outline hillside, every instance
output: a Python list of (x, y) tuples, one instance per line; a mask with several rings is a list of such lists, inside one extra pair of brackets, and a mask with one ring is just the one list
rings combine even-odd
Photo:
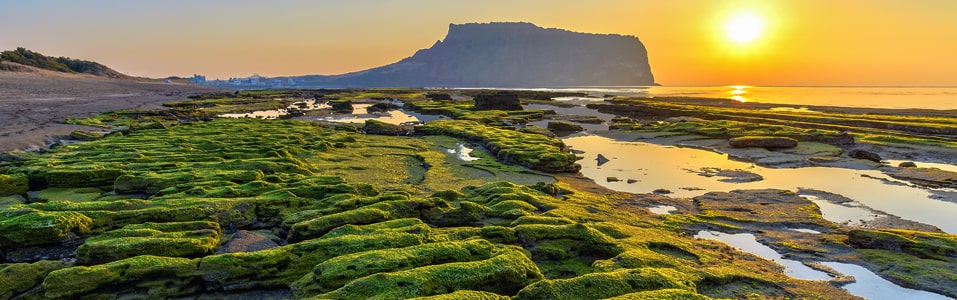
[(352, 73), (330, 76), (313, 75), (293, 78), (302, 86), (313, 87), (553, 87), (576, 86), (630, 86), (653, 85), (654, 81), (644, 45), (634, 36), (580, 33), (559, 29), (545, 29), (530, 23), (488, 23), (484, 24), (451, 24), (446, 39), (436, 42), (431, 48), (419, 50), (412, 56), (390, 65)]
[(130, 77), (114, 70), (102, 64), (96, 62), (74, 59), (66, 57), (51, 57), (20, 47), (16, 48), (18, 49), (0, 52), (0, 62), (8, 62), (10, 63), (0, 64), (0, 70), (7, 71), (27, 71), (31, 70), (22, 66), (32, 67), (56, 72), (89, 74), (91, 75), (119, 79), (128, 79)]

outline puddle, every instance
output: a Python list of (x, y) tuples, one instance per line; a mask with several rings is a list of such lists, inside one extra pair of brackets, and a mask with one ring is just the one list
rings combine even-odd
[(815, 203), (821, 209), (824, 219), (836, 223), (841, 223), (856, 226), (863, 226), (865, 222), (876, 219), (882, 215), (876, 213), (865, 207), (862, 207), (858, 202), (855, 206), (836, 204), (818, 197), (809, 195), (800, 195)]
[(327, 103), (319, 103), (315, 100), (306, 100), (293, 103), (288, 108), (284, 109), (268, 110), (256, 111), (245, 113), (233, 113), (220, 115), (219, 117), (232, 118), (249, 118), (272, 119), (276, 119), (282, 116), (288, 115), (292, 109), (292, 111), (296, 110), (301, 111), (317, 110), (331, 108)]
[(880, 277), (874, 273), (858, 265), (834, 262), (823, 262), (821, 263), (845, 275), (853, 276), (856, 280), (856, 282), (845, 285), (842, 288), (855, 295), (875, 300), (882, 299), (894, 300), (899, 299), (953, 299), (945, 296), (929, 292), (905, 288), (897, 285)]
[[(581, 173), (601, 185), (614, 190), (635, 193), (650, 193), (658, 188), (673, 191), (672, 197), (693, 197), (712, 191), (726, 192), (739, 189), (765, 189), (770, 188), (796, 191), (799, 187), (838, 194), (854, 200), (864, 206), (906, 219), (936, 226), (949, 233), (957, 233), (957, 222), (951, 221), (957, 213), (957, 203), (931, 199), (932, 191), (910, 186), (885, 184), (884, 180), (897, 181), (877, 170), (858, 170), (823, 167), (809, 167), (790, 169), (774, 169), (761, 167), (751, 163), (728, 160), (727, 155), (690, 148), (668, 147), (649, 143), (616, 141), (605, 137), (591, 135), (567, 138), (562, 140), (583, 156)], [(714, 177), (703, 177), (685, 170), (703, 168), (738, 169), (761, 175), (765, 180), (752, 182), (734, 183), (722, 182)], [(825, 216), (844, 215), (843, 206), (819, 204)], [(600, 153), (609, 161), (599, 167), (594, 159)], [(622, 179), (616, 182), (607, 182), (608, 176)], [(697, 189), (681, 189), (689, 186)]]
[(669, 214), (673, 211), (677, 211), (677, 208), (673, 206), (665, 205), (657, 205), (659, 206), (648, 207), (649, 210), (653, 213), (661, 215), (662, 214)]
[(374, 104), (369, 103), (364, 103), (360, 104), (353, 104), (353, 114), (347, 114), (312, 119), (317, 120), (344, 123), (365, 123), (366, 120), (372, 119), (396, 125), (401, 124), (418, 123), (424, 121), (417, 117), (407, 113), (402, 110), (392, 110), (383, 112), (369, 113), (367, 109)]
[(445, 149), (450, 154), (454, 154), (460, 160), (468, 162), (478, 160), (481, 158), (473, 157), (469, 154), (475, 149), (466, 146), (460, 142), (455, 149)]
[(694, 237), (696, 238), (718, 240), (741, 250), (756, 255), (783, 265), (785, 268), (784, 273), (789, 276), (796, 278), (810, 280), (829, 280), (833, 278), (826, 273), (811, 268), (798, 261), (786, 259), (782, 258), (777, 252), (769, 247), (758, 242), (753, 234), (746, 233), (732, 234), (714, 231), (700, 231)]
[[(608, 130), (610, 120), (616, 115), (601, 113), (595, 110), (583, 106), (567, 107), (560, 107), (551, 105), (531, 104), (522, 106), (525, 110), (552, 110), (561, 115), (571, 115), (580, 116), (597, 117), (605, 122), (600, 124), (574, 123), (583, 127), (587, 131), (591, 131)], [(547, 128), (547, 123), (554, 120), (546, 120), (532, 122), (528, 123), (543, 128)], [(575, 99), (579, 97), (571, 97)]]
[(809, 229), (797, 228), (790, 228), (787, 230), (798, 232), (814, 234), (821, 234), (821, 232), (819, 231)]

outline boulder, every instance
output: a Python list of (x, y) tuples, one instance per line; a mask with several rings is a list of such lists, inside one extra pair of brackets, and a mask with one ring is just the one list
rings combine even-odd
[(780, 149), (793, 148), (798, 145), (798, 141), (792, 138), (784, 137), (760, 136), (744, 136), (730, 139), (729, 142), (732, 147), (737, 148), (757, 148)]
[(15, 174), (0, 174), (0, 196), (6, 196), (23, 194), (28, 191), (29, 187), (28, 183), (29, 179), (27, 175), (19, 173)]
[(269, 237), (258, 232), (243, 230), (239, 230), (233, 235), (231, 239), (222, 246), (217, 253), (247, 252), (251, 252), (278, 247), (279, 245)]
[(403, 126), (387, 123), (380, 121), (372, 119), (366, 121), (363, 130), (366, 134), (383, 135), (390, 135), (394, 136), (401, 135), (408, 135), (411, 129)]
[(476, 95), (473, 99), (475, 103), (474, 108), (476, 110), (523, 110), (519, 98), (516, 94), (506, 93), (499, 93), (497, 94), (482, 94)]
[(451, 95), (444, 93), (426, 93), (425, 97), (431, 100), (453, 100), (451, 96)]
[(335, 101), (330, 101), (328, 102), (331, 107), (335, 112), (340, 113), (352, 113), (354, 108), (353, 107), (351, 102), (347, 100), (333, 100)]
[(373, 113), (384, 112), (397, 109), (399, 108), (399, 106), (393, 103), (389, 102), (378, 102), (380, 103), (376, 103), (371, 106), (367, 108), (367, 112), (371, 114)]
[(601, 166), (606, 163), (610, 161), (610, 160), (601, 154), (598, 154), (596, 159), (597, 161), (597, 166)]
[(876, 153), (864, 150), (859, 149), (856, 149), (849, 151), (848, 156), (852, 158), (869, 160), (880, 163), (882, 159), (880, 155)]
[(547, 129), (560, 135), (564, 134), (568, 134), (576, 132), (580, 132), (584, 130), (581, 126), (570, 122), (560, 121), (552, 121), (547, 124)]

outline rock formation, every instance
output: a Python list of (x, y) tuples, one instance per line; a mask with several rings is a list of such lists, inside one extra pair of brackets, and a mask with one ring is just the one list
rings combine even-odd
[(420, 50), (412, 56), (390, 65), (352, 73), (329, 76), (316, 75), (294, 78), (301, 86), (316, 87), (553, 87), (576, 86), (625, 86), (654, 85), (654, 79), (650, 69), (645, 47), (635, 36), (579, 33), (560, 29), (545, 29), (529, 23), (488, 23), (484, 24), (451, 24), (446, 38), (427, 49)]

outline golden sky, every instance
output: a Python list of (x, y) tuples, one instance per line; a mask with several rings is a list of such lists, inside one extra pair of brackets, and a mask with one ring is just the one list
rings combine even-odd
[[(21, 46), (50, 55), (98, 61), (130, 75), (158, 77), (204, 74), (211, 78), (244, 77), (256, 73), (266, 76), (345, 73), (388, 64), (406, 57), (444, 37), (450, 23), (525, 21), (544, 27), (594, 33), (612, 33), (638, 36), (648, 49), (650, 63), (657, 82), (666, 85), (744, 85), (767, 86), (814, 85), (936, 85), (957, 86), (957, 0), (832, 0), (720, 1), (716, 0), (628, 1), (524, 1), (508, 0), (458, 1), (441, 0), (323, 1), (211, 1), (174, 0), (170, 1), (61, 1), (7, 1), (0, 12), (0, 49), (6, 50)], [(750, 42), (737, 42), (725, 32), (729, 23), (739, 15), (750, 16), (743, 27), (758, 26)]]

